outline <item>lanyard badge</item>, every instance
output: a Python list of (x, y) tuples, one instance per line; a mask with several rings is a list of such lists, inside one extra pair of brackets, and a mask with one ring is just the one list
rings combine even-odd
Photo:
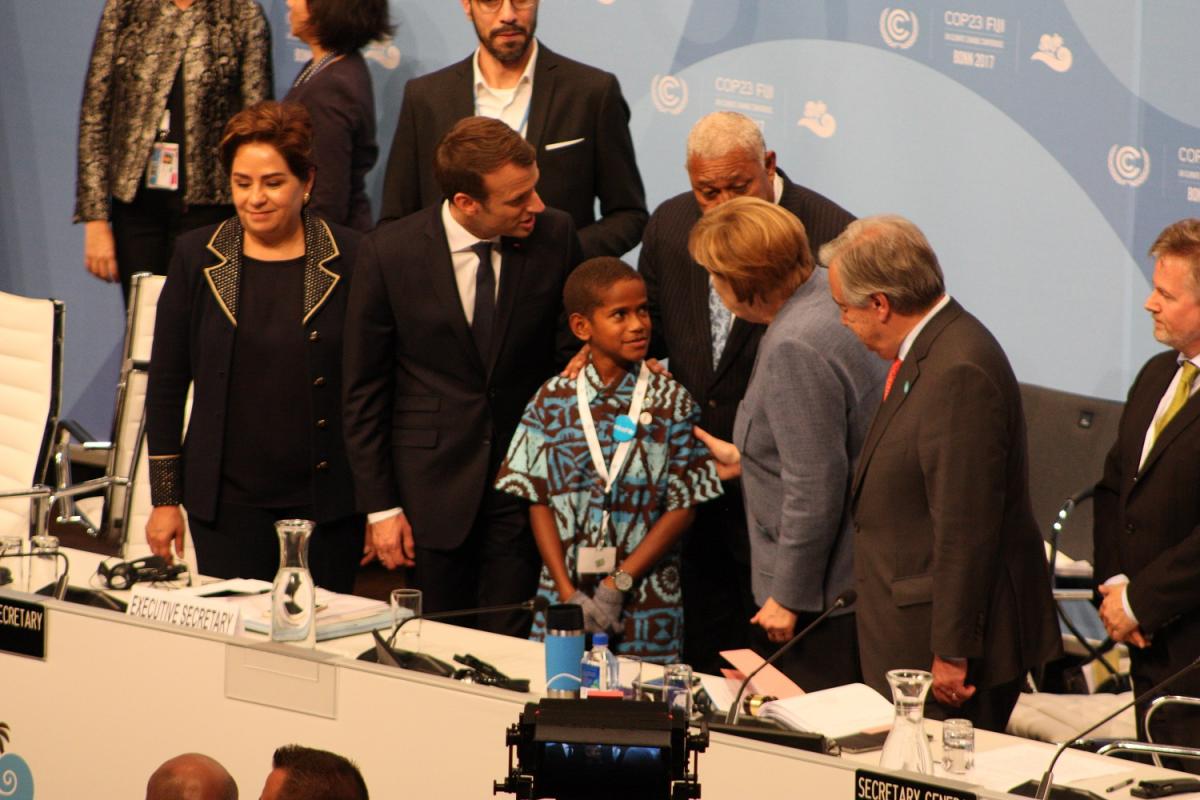
[[(582, 374), (576, 378), (577, 404), (581, 423), (594, 467), (604, 485), (605, 496), (601, 524), (601, 530), (607, 541), (610, 528), (610, 514), (609, 507), (612, 491), (623, 468), (637, 431), (637, 420), (641, 418), (641, 410), (648, 386), (649, 370), (644, 361), (641, 365), (628, 412), (617, 417), (613, 427), (613, 437), (618, 444), (610, 463), (605, 463), (586, 393), (586, 380)], [(580, 547), (578, 557), (578, 572), (583, 573), (609, 573), (616, 567), (616, 546)]]

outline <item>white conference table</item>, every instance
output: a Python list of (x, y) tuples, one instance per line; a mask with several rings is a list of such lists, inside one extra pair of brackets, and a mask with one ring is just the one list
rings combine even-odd
[[(9, 726), (8, 752), (19, 754), (33, 769), (37, 798), (140, 797), (149, 774), (164, 760), (185, 751), (205, 752), (223, 762), (238, 781), (242, 797), (257, 797), (276, 746), (293, 742), (343, 753), (359, 763), (374, 798), (487, 798), (507, 768), (506, 728), (515, 723), (525, 703), (536, 697), (353, 660), (372, 643), (369, 634), (324, 642), (315, 651), (275, 644), (255, 635), (228, 636), (184, 631), (80, 605), (39, 598), (47, 610), (47, 655), (44, 661), (0, 652), (0, 720)], [(877, 768), (878, 752), (836, 758), (714, 733), (708, 751), (699, 757), (699, 776), (704, 798), (787, 797), (853, 798), (856, 767)], [(541, 644), (425, 621), (420, 635), (422, 650), (449, 661), (455, 653), (470, 652), (511, 676), (530, 678), (535, 686), (544, 673)], [(1122, 763), (1117, 773), (1072, 784), (1118, 800), (1130, 797), (1128, 787), (1106, 795), (1103, 790), (1127, 777), (1167, 776), (1169, 771)], [(1028, 763), (1028, 777), (1038, 777), (1053, 750), (1052, 746), (981, 731), (976, 738), (980, 754), (1017, 743), (1026, 743), (1042, 755)], [(99, 557), (71, 551), (73, 583), (85, 586)], [(1007, 797), (1001, 792), (973, 787), (980, 798)], [(938, 723), (928, 722), (938, 756)], [(0, 596), (28, 600), (32, 597), (0, 589)]]

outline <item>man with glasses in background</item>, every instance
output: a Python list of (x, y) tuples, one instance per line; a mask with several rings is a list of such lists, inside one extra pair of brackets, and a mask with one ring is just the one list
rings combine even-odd
[[(536, 190), (547, 205), (568, 212), (577, 226), (585, 257), (623, 254), (638, 244), (648, 216), (643, 188), (628, 127), (630, 112), (614, 75), (555, 54), (535, 39), (539, 0), (459, 0), (481, 43), (471, 57), (407, 83), (387, 168), (380, 221), (403, 217), (444, 199), (433, 175), (433, 151), (444, 134), (461, 118), (476, 115), (501, 119), (535, 147), (541, 178)], [(600, 199), (600, 219), (595, 218), (595, 200)]]

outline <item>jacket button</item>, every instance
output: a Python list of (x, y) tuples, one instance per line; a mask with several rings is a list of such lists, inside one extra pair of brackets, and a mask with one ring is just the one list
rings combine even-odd
[(1127, 523), (1125, 527), (1125, 531), (1130, 534), (1135, 533), (1135, 526), (1131, 523)]
[(708, 407), (712, 408), (716, 408), (717, 406), (717, 401), (714, 399), (709, 399), (707, 402)]
[(317, 420), (315, 424), (318, 429), (324, 429), (328, 426), (327, 420), (322, 418)]
[(320, 335), (319, 331), (314, 330), (310, 332), (308, 339), (312, 342), (316, 342), (320, 340)]
[(490, 446), (491, 444), (491, 438), (489, 437), (485, 437), (482, 441), (483, 446)]
[(328, 470), (329, 466), (328, 461), (319, 461), (315, 466), (316, 470), (320, 471), (324, 471)]
[(313, 387), (323, 387), (326, 383), (326, 379), (322, 376), (318, 376), (313, 382)]

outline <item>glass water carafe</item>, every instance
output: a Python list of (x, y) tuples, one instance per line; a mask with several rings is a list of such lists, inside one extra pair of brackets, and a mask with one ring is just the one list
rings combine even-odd
[(931, 672), (920, 670), (899, 669), (888, 671), (887, 678), (892, 690), (894, 702), (894, 718), (892, 728), (885, 742), (880, 759), (880, 767), (924, 774), (933, 774), (933, 764), (929, 743), (924, 732), (924, 702), (932, 683)]
[(313, 521), (293, 519), (275, 522), (280, 548), (280, 564), (272, 589), (271, 637), (273, 641), (293, 643), (314, 648), (316, 639), (316, 614), (315, 585), (307, 566), (308, 544), (315, 525)]

